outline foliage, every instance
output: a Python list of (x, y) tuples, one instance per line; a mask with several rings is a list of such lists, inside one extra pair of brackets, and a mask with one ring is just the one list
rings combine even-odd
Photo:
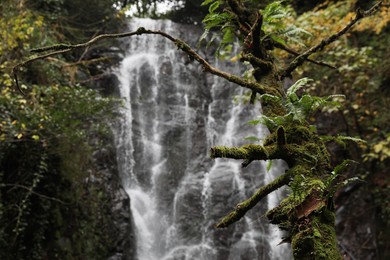
[[(300, 211), (306, 212), (308, 217), (312, 212), (317, 212), (319, 216), (325, 212), (324, 205), (332, 212), (333, 206), (330, 199), (325, 202), (324, 197), (331, 198), (336, 194), (336, 190), (356, 179), (356, 177), (341, 179), (339, 166), (332, 173), (327, 165), (328, 152), (321, 145), (330, 140), (343, 145), (341, 149), (345, 149), (346, 142), (356, 142), (358, 149), (365, 149), (365, 128), (352, 129), (368, 116), (374, 121), (368, 122), (368, 127), (382, 135), (369, 151), (382, 152), (376, 157), (369, 153), (370, 161), (386, 161), (387, 147), (388, 142), (378, 130), (383, 128), (371, 126), (380, 120), (373, 118), (385, 106), (387, 97), (375, 98), (373, 94), (380, 88), (380, 78), (389, 79), (380, 75), (375, 75), (375, 69), (368, 74), (366, 69), (374, 66), (380, 59), (377, 51), (371, 46), (354, 46), (354, 41), (359, 42), (358, 36), (364, 36), (367, 42), (370, 34), (361, 30), (371, 29), (376, 35), (387, 26), (388, 17), (379, 22), (378, 17), (388, 14), (388, 6), (384, 5), (376, 15), (365, 20), (363, 24), (378, 23), (373, 26), (356, 26), (354, 30), (346, 34), (346, 25), (357, 15), (354, 9), (358, 1), (325, 1), (315, 9), (299, 16), (295, 15), (291, 8), (284, 6), (280, 1), (273, 1), (260, 11), (261, 19), (257, 8), (252, 14), (243, 6), (254, 1), (219, 1), (207, 0), (202, 3), (209, 5), (209, 14), (204, 21), (206, 25), (206, 31), (202, 39), (209, 33), (208, 28), (219, 28), (222, 50), (238, 39), (243, 51), (233, 59), (248, 62), (252, 67), (254, 77), (246, 77), (247, 81), (254, 80), (276, 89), (280, 75), (289, 77), (291, 67), (295, 72), (292, 76), (296, 82), (291, 87), (272, 94), (266, 90), (262, 97), (265, 115), (248, 123), (255, 124), (264, 123), (270, 130), (271, 134), (253, 155), (248, 155), (249, 145), (241, 148), (232, 148), (218, 147), (211, 151), (213, 155), (237, 159), (245, 159), (243, 166), (247, 166), (256, 156), (262, 160), (273, 158), (274, 153), (282, 157), (287, 154), (286, 159), (291, 169), (299, 169), (288, 185), (293, 191), (286, 201), (294, 201), (293, 197), (300, 197)], [(267, 214), (271, 222), (286, 227), (285, 222), (291, 223), (287, 229), (292, 237), (295, 258), (303, 252), (302, 247), (312, 247), (306, 241), (316, 242), (316, 232), (302, 234), (304, 228), (294, 228), (294, 223), (299, 223), (300, 215), (297, 222), (291, 215), (287, 204), (282, 203)], [(264, 190), (272, 189), (280, 184), (276, 180), (261, 188), (256, 195), (241, 203), (218, 224), (223, 227), (241, 217), (257, 199), (262, 197)], [(321, 121), (316, 122), (316, 118), (323, 119), (325, 114), (334, 126), (341, 113), (348, 131), (340, 130), (345, 136), (335, 134), (335, 129), (325, 130)], [(311, 62), (317, 65), (307, 63), (296, 71), (294, 66), (305, 58), (300, 53), (310, 53), (319, 49), (324, 50), (321, 54), (311, 55)], [(326, 63), (344, 62), (332, 72)], [(366, 105), (375, 102), (375, 110), (367, 109)], [(331, 133), (332, 137), (319, 139), (319, 135)], [(308, 78), (317, 78), (307, 88)], [(338, 109), (343, 98), (346, 109)], [(339, 158), (335, 156), (332, 160), (333, 165), (337, 165)], [(337, 39), (330, 45), (326, 45), (327, 39)], [(259, 141), (256, 137), (250, 136), (246, 140)], [(388, 125), (388, 121), (381, 119), (380, 125)], [(229, 28), (228, 37), (229, 41), (223, 41), (228, 31), (224, 28)], [(301, 28), (288, 27), (291, 24), (299, 24)], [(251, 95), (251, 103), (255, 98), (256, 94), (254, 90)], [(313, 215), (308, 221), (318, 221)], [(294, 149), (298, 155), (292, 159)], [(303, 35), (296, 40), (294, 35)], [(308, 51), (306, 46), (315, 46)], [(267, 50), (272, 50), (271, 59)], [(380, 54), (388, 54), (388, 49)], [(333, 249), (337, 250), (333, 239)], [(289, 68), (284, 70), (286, 62)], [(357, 110), (362, 114), (356, 115)], [(354, 124), (349, 125), (350, 119)], [(369, 148), (372, 143), (367, 142)], [(263, 154), (264, 149), (269, 152)], [(324, 160), (323, 164), (317, 161)], [(327, 222), (323, 219), (322, 225)], [(295, 242), (301, 240), (302, 244)], [(321, 108), (323, 113), (318, 113)]]
[[(52, 210), (58, 207), (50, 201), (60, 201), (75, 204), (84, 193), (82, 184), (92, 166), (92, 149), (89, 144), (91, 138), (101, 138), (108, 134), (107, 120), (112, 117), (112, 108), (115, 102), (109, 99), (99, 97), (94, 91), (75, 86), (71, 87), (61, 86), (43, 87), (34, 85), (27, 97), (16, 93), (8, 89), (4, 89), (0, 99), (1, 123), (0, 167), (3, 199), (3, 217), (1, 221), (6, 228), (0, 232), (8, 235), (3, 238), (7, 242), (1, 244), (1, 248), (9, 248), (10, 251), (2, 251), (22, 257), (33, 249), (34, 254), (40, 255), (44, 253), (43, 249), (31, 247), (22, 248), (27, 245), (28, 232), (35, 232), (42, 233), (38, 245), (42, 246), (48, 243), (46, 237), (51, 227), (40, 221), (47, 221), (43, 216), (39, 216), (39, 208), (49, 203)], [(75, 195), (70, 196), (61, 189), (65, 188)], [(61, 224), (54, 221), (50, 225), (60, 225), (57, 229), (62, 230)], [(6, 245), (11, 241), (15, 241), (12, 247)], [(72, 232), (81, 232), (81, 228)], [(44, 194), (43, 200), (39, 194)]]
[[(1, 1), (0, 8), (2, 14), (0, 21), (1, 36), (5, 41), (0, 47), (0, 84), (1, 88), (0, 103), (0, 259), (29, 259), (56, 258), (75, 259), (83, 257), (94, 259), (98, 256), (108, 256), (114, 242), (109, 242), (109, 219), (106, 215), (109, 199), (106, 194), (102, 193), (103, 185), (98, 183), (85, 184), (86, 177), (97, 170), (93, 162), (93, 152), (100, 147), (106, 146), (110, 137), (109, 120), (115, 117), (114, 108), (119, 104), (115, 99), (102, 97), (96, 91), (72, 83), (80, 79), (71, 75), (84, 75), (81, 70), (71, 72), (60, 67), (69, 63), (53, 59), (55, 66), (49, 66), (47, 62), (39, 62), (25, 68), (21, 73), (21, 87), (26, 94), (22, 94), (14, 88), (12, 69), (31, 48), (55, 42), (66, 37), (60, 30), (52, 25), (46, 9), (40, 10), (38, 4), (44, 4), (48, 7), (52, 1), (36, 1), (33, 9), (27, 4), (13, 5), (9, 0)], [(66, 1), (56, 1), (58, 11), (51, 14), (66, 19), (66, 12), (61, 8)]]
[[(235, 33), (234, 16), (229, 13), (218, 11), (219, 7), (223, 5), (223, 1), (215, 0), (217, 1), (211, 0), (206, 0), (200, 5), (203, 6), (209, 5), (208, 9), (209, 13), (205, 17), (202, 22), (204, 23), (204, 32), (200, 38), (199, 42), (205, 41), (212, 30), (218, 30), (222, 31), (222, 39), (219, 44), (219, 46), (216, 53), (219, 54), (220, 49), (230, 48), (235, 39)], [(218, 34), (214, 34), (210, 40), (207, 45), (209, 46), (213, 41), (217, 39)]]
[(279, 105), (283, 104), (287, 109), (288, 112), (282, 116), (275, 116), (271, 117), (263, 115), (259, 119), (250, 121), (249, 123), (255, 125), (260, 124), (260, 123), (265, 125), (272, 131), (281, 126), (290, 125), (295, 121), (304, 122), (318, 110), (327, 107), (334, 107), (338, 108), (341, 104), (336, 100), (345, 97), (342, 95), (331, 95), (323, 97), (318, 97), (305, 93), (300, 98), (297, 94), (297, 92), (310, 82), (314, 80), (303, 78), (295, 82), (286, 92), (286, 98), (284, 101), (279, 97), (268, 94), (261, 95), (261, 99), (266, 102), (271, 102)]
[[(351, 32), (328, 47), (324, 53), (313, 57), (335, 64), (339, 68), (335, 71), (307, 64), (295, 73), (294, 77), (302, 77), (319, 78), (307, 89), (310, 94), (322, 96), (331, 93), (341, 93), (345, 95), (343, 110), (335, 113), (316, 114), (310, 119), (311, 123), (316, 124), (319, 133), (334, 136), (327, 141), (334, 155), (334, 164), (340, 164), (344, 159), (351, 158), (360, 163), (358, 167), (352, 167), (343, 174), (345, 179), (357, 177), (366, 181), (358, 185), (350, 185), (354, 187), (361, 187), (361, 197), (357, 201), (353, 194), (348, 198), (344, 198), (343, 205), (350, 212), (358, 211), (361, 203), (366, 200), (372, 207), (372, 215), (377, 215), (380, 222), (376, 223), (368, 223), (368, 219), (359, 219), (355, 221), (373, 227), (377, 225), (389, 227), (388, 188), (390, 181), (388, 177), (389, 145), (388, 139), (390, 126), (388, 109), (390, 100), (388, 91), (390, 70), (388, 40), (389, 42), (389, 10), (388, 1), (384, 1), (388, 4), (383, 5), (378, 12), (362, 21), (353, 27)], [(363, 1), (328, 1), (320, 7), (298, 16), (296, 22), (319, 39), (330, 31), (339, 30), (345, 22), (350, 20), (357, 5)], [(389, 235), (387, 231), (376, 234), (380, 246), (378, 258), (386, 258), (389, 254), (386, 246)], [(340, 140), (339, 135), (346, 136), (354, 136), (359, 140), (364, 139), (365, 143), (358, 141), (356, 145), (350, 144), (347, 150), (344, 143), (349, 140)], [(355, 257), (366, 258), (368, 251), (364, 251), (358, 245), (353, 245), (357, 250)], [(369, 238), (362, 236), (357, 238), (360, 244)], [(342, 145), (336, 150), (332, 141)], [(374, 1), (363, 2), (368, 6), (372, 5)], [(326, 124), (319, 122), (324, 120)], [(371, 247), (376, 248), (376, 244)]]
[(294, 10), (288, 5), (284, 5), (282, 1), (275, 1), (266, 6), (265, 10), (261, 10), (263, 17), (263, 29), (266, 34), (262, 38), (271, 37), (275, 41), (283, 44), (292, 43), (298, 44), (302, 44), (302, 36), (311, 36), (311, 33), (304, 29), (299, 27), (292, 23), (288, 23), (287, 21), (296, 16)]

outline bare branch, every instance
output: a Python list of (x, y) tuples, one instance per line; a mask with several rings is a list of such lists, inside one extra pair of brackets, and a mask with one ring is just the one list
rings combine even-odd
[(180, 49), (189, 55), (193, 59), (200, 63), (205, 71), (225, 79), (246, 88), (250, 89), (254, 92), (261, 94), (271, 91), (265, 86), (259, 83), (246, 80), (239, 77), (220, 70), (212, 66), (186, 43), (179, 39), (177, 39), (166, 33), (161, 31), (146, 30), (145, 28), (141, 27), (136, 30), (137, 31), (114, 34), (104, 34), (96, 36), (87, 42), (73, 45), (61, 44), (45, 47), (34, 49), (31, 52), (38, 53), (50, 51), (49, 53), (39, 56), (33, 57), (15, 66), (13, 70), (17, 87), (20, 89), (17, 78), (17, 73), (20, 68), (23, 67), (32, 62), (56, 55), (66, 53), (75, 50), (75, 49), (86, 48), (104, 39), (122, 38), (135, 36), (136, 35), (149, 34), (160, 35), (171, 41)]
[[(299, 56), (302, 55), (286, 46), (275, 41), (274, 43), (273, 41), (273, 46), (277, 48), (285, 51), (295, 56)], [(334, 66), (327, 63), (320, 61), (318, 61), (308, 58), (305, 60), (307, 61), (317, 65), (327, 67), (332, 69), (336, 69), (338, 68)]]
[(59, 199), (47, 196), (43, 194), (41, 194), (37, 192), (33, 191), (33, 188), (18, 184), (2, 184), (2, 186), (9, 186), (15, 188), (19, 188), (24, 189), (31, 193), (32, 194), (45, 199), (55, 201), (65, 205), (70, 205), (70, 203), (67, 203)]
[(355, 18), (350, 21), (344, 28), (327, 38), (323, 40), (318, 44), (309, 49), (305, 52), (294, 59), (281, 75), (281, 79), (290, 76), (293, 71), (298, 67), (302, 65), (305, 60), (312, 54), (316, 52), (320, 51), (325, 47), (336, 40), (347, 32), (349, 31), (349, 29), (361, 19), (372, 14), (372, 13), (376, 11), (383, 1), (380, 1), (373, 6), (373, 7), (366, 11), (357, 10)]

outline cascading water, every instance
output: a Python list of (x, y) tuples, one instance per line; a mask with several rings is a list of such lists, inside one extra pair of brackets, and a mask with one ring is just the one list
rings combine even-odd
[[(130, 38), (128, 52), (117, 74), (120, 81), (120, 95), (125, 100), (122, 111), (122, 119), (117, 130), (117, 149), (119, 169), (122, 175), (124, 186), (131, 199), (131, 207), (137, 239), (137, 255), (139, 260), (210, 259), (288, 259), (288, 257), (277, 256), (270, 246), (271, 235), (269, 225), (263, 215), (268, 206), (264, 203), (251, 210), (244, 219), (228, 228), (216, 231), (214, 224), (235, 205), (248, 197), (259, 187), (264, 184), (266, 171), (263, 163), (257, 162), (242, 170), (239, 162), (226, 159), (211, 160), (208, 156), (208, 149), (214, 145), (241, 145), (246, 142), (244, 138), (251, 135), (264, 137), (267, 130), (260, 127), (252, 127), (246, 122), (257, 117), (261, 108), (247, 105), (234, 104), (234, 96), (242, 94), (241, 88), (204, 73), (198, 64), (190, 62), (185, 54), (176, 50), (172, 43), (159, 36), (139, 36)], [(144, 19), (134, 19), (131, 24), (131, 29), (135, 30), (139, 27), (164, 31), (183, 39), (195, 46), (199, 33), (196, 29), (190, 26), (178, 25), (168, 21)], [(220, 64), (224, 69), (239, 72), (238, 68), (231, 64)]]

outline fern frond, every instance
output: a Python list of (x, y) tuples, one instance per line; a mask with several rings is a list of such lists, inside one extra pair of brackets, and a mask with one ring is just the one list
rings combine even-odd
[(265, 102), (270, 102), (274, 103), (277, 102), (281, 102), (281, 98), (277, 96), (269, 94), (264, 94), (260, 96), (260, 99)]
[(215, 1), (219, 1), (217, 0), (206, 0), (202, 2), (201, 5), (201, 6), (205, 6), (210, 4)]
[(305, 87), (306, 84), (314, 80), (311, 79), (306, 77), (301, 79), (300, 79), (293, 84), (287, 91), (287, 96), (289, 96), (296, 93), (298, 90), (304, 87)]

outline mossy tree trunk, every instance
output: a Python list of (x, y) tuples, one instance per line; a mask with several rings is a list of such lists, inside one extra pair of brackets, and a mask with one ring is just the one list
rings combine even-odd
[[(293, 192), (275, 208), (269, 211), (266, 215), (270, 222), (277, 225), (282, 229), (288, 231), (288, 240), (292, 246), (293, 255), (295, 259), (343, 259), (338, 249), (335, 231), (335, 212), (329, 182), (332, 172), (329, 155), (324, 143), (305, 120), (291, 120), (270, 130), (271, 134), (265, 141), (263, 145), (246, 145), (242, 147), (211, 147), (211, 158), (222, 158), (243, 159), (243, 168), (254, 160), (262, 160), (283, 159), (288, 163), (289, 169), (279, 177), (270, 183), (258, 189), (253, 196), (237, 205), (234, 210), (216, 224), (218, 228), (225, 227), (239, 220), (262, 199), (268, 194), (285, 185), (291, 186)], [(244, 39), (241, 61), (248, 61), (254, 69), (253, 75), (258, 84), (267, 86), (260, 91), (252, 91), (251, 102), (255, 100), (256, 94), (269, 94), (276, 95), (283, 100), (287, 99), (283, 86), (283, 79), (288, 76), (309, 57), (310, 53), (299, 56), (285, 69), (278, 69), (270, 50), (279, 44), (265, 36), (262, 27), (263, 16), (258, 12), (248, 9), (239, 0), (227, 0), (227, 12), (233, 13), (240, 33)], [(280, 103), (263, 102), (263, 112), (266, 117), (286, 116), (288, 112), (287, 108)], [(320, 50), (346, 32), (354, 23), (350, 22), (344, 29), (312, 48), (313, 52)], [(358, 12), (355, 19), (357, 20), (365, 16), (365, 12)]]

